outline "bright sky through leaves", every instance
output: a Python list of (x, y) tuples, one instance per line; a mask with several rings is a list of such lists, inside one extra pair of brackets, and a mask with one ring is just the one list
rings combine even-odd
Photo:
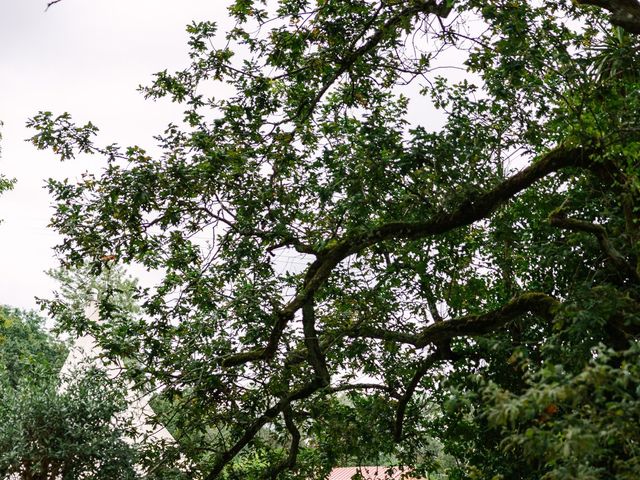
[(46, 297), (55, 283), (43, 272), (58, 265), (51, 250), (58, 238), (48, 229), (50, 197), (42, 187), (46, 178), (78, 177), (83, 171), (99, 169), (103, 160), (96, 157), (61, 164), (49, 152), (39, 152), (24, 140), (33, 134), (24, 126), (27, 119), (40, 110), (48, 110), (58, 113), (69, 111), (79, 120), (95, 122), (101, 129), (101, 140), (126, 144), (140, 143), (151, 150), (154, 144), (152, 136), (163, 130), (168, 122), (180, 117), (180, 110), (167, 102), (148, 102), (136, 91), (139, 84), (148, 83), (155, 71), (182, 67), (188, 59), (185, 26), (195, 20), (216, 19), (225, 27), (227, 1), (184, 0), (179, 2), (144, 0), (66, 1), (45, 12), (45, 2), (40, 0), (0, 0), (0, 120), (4, 122), (0, 172), (19, 180), (13, 191), (5, 193), (0, 199), (0, 264), (3, 274), (0, 280), (0, 303), (26, 308), (35, 308), (34, 296)]

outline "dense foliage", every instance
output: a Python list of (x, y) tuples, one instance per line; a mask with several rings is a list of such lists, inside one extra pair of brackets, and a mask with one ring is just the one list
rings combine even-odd
[[(63, 160), (81, 153), (99, 153), (108, 160), (104, 172), (76, 183), (51, 181), (49, 186), (58, 206), (52, 224), (65, 238), (58, 251), (66, 265), (89, 261), (95, 271), (114, 261), (142, 265), (163, 275), (156, 288), (140, 289), (144, 313), (132, 319), (119, 316), (114, 328), (101, 328), (69, 318), (67, 328), (92, 331), (102, 345), (136, 361), (136, 372), (161, 386), (180, 423), (173, 427), (204, 478), (320, 478), (333, 465), (383, 458), (422, 471), (443, 471), (441, 448), (449, 459), (448, 478), (639, 478), (638, 334), (640, 325), (640, 39), (640, 5), (635, 1), (428, 0), (392, 1), (362, 0), (235, 0), (229, 11), (237, 26), (222, 36), (211, 21), (188, 26), (191, 64), (178, 73), (161, 72), (143, 94), (185, 104), (185, 117), (157, 137), (163, 154), (155, 158), (140, 147), (96, 146), (94, 125), (75, 126), (68, 114), (39, 113), (31, 122), (36, 147), (50, 148)], [(208, 97), (224, 85), (229, 96)]]
[(138, 478), (134, 466), (137, 462), (137, 450), (126, 437), (134, 438), (130, 420), (121, 415), (128, 406), (120, 382), (106, 376), (105, 372), (79, 365), (77, 370), (61, 376), (60, 370), (68, 352), (65, 344), (54, 338), (43, 329), (41, 318), (33, 314), (3, 307), (0, 311), (0, 477), (30, 480), (66, 480), (82, 478), (97, 480), (118, 478), (129, 479)]
[(33, 313), (25, 312), (7, 307), (0, 307), (0, 376), (2, 383), (15, 388), (22, 379), (30, 376), (35, 372), (41, 370), (47, 373), (58, 372), (62, 366), (67, 354), (67, 349), (64, 343), (57, 341), (43, 330), (41, 318)]

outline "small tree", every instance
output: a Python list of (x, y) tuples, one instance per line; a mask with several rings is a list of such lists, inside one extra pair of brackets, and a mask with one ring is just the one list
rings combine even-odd
[(105, 373), (94, 369), (79, 369), (62, 378), (58, 373), (68, 351), (66, 345), (49, 335), (42, 327), (42, 320), (34, 314), (2, 307), (0, 311), (0, 476), (28, 480), (68, 480), (82, 478), (97, 480), (138, 478), (136, 472), (137, 450), (126, 438), (132, 438), (133, 431), (121, 415), (127, 406), (123, 389), (116, 379), (108, 378)]

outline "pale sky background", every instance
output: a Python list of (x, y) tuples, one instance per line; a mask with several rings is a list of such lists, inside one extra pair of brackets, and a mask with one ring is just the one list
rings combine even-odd
[[(103, 158), (90, 157), (60, 164), (50, 152), (38, 151), (24, 140), (34, 134), (25, 127), (25, 122), (39, 111), (69, 112), (77, 123), (91, 121), (100, 128), (97, 144), (139, 145), (153, 153), (155, 144), (152, 136), (163, 131), (166, 125), (182, 118), (182, 108), (167, 101), (153, 102), (144, 99), (137, 89), (140, 84), (149, 85), (153, 73), (166, 69), (170, 71), (185, 67), (189, 63), (186, 25), (195, 21), (212, 20), (218, 23), (221, 35), (232, 27), (225, 8), (232, 0), (63, 0), (45, 12), (46, 0), (0, 0), (0, 121), (4, 122), (2, 129), (0, 172), (18, 180), (14, 190), (0, 195), (0, 287), (0, 303), (27, 309), (37, 308), (35, 297), (48, 298), (56, 284), (44, 272), (58, 266), (52, 248), (60, 238), (47, 227), (52, 212), (51, 199), (43, 185), (49, 177), (78, 179), (85, 170), (98, 171), (104, 164)], [(436, 130), (444, 118), (423, 97), (410, 108), (409, 119)], [(444, 64), (461, 65), (460, 53), (447, 52)], [(415, 100), (419, 88), (417, 84), (405, 92)], [(450, 78), (458, 76), (459, 71), (440, 72)]]
[(3, 123), (1, 144), (0, 172), (19, 181), (13, 190), (0, 195), (0, 303), (24, 308), (36, 308), (35, 297), (48, 297), (55, 284), (43, 272), (57, 265), (52, 249), (59, 238), (48, 228), (51, 199), (43, 186), (48, 177), (76, 179), (84, 170), (98, 170), (104, 161), (97, 156), (60, 164), (50, 152), (40, 152), (25, 141), (31, 134), (25, 126), (26, 120), (42, 109), (55, 113), (70, 112), (75, 120), (83, 123), (90, 120), (100, 128), (100, 143), (138, 144), (153, 151), (153, 135), (162, 131), (168, 122), (181, 119), (181, 108), (168, 102), (147, 102), (136, 90), (139, 84), (149, 84), (153, 73), (165, 69), (180, 69), (188, 64), (186, 25), (195, 20), (215, 20), (224, 31), (229, 27), (226, 12), (227, 0), (64, 0), (45, 12), (46, 0), (0, 0), (0, 119)]

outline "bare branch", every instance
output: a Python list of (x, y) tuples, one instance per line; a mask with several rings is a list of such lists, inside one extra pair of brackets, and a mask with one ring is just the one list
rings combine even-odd
[(52, 6), (62, 1), (63, 0), (53, 0), (48, 2), (46, 7), (45, 10), (46, 11)]
[(396, 410), (396, 419), (394, 425), (394, 430), (393, 434), (395, 442), (400, 442), (402, 439), (403, 424), (407, 407), (421, 380), (436, 363), (446, 358), (444, 352), (447, 351), (451, 352), (448, 346), (446, 349), (439, 349), (435, 352), (424, 359), (423, 359), (406, 389), (404, 394), (399, 399)]

